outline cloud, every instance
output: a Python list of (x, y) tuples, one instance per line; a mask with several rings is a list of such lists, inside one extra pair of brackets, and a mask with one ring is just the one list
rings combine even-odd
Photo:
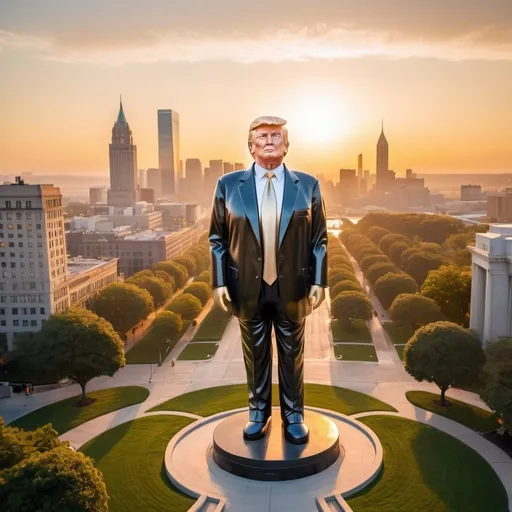
[(0, 29), (0, 52), (18, 50), (31, 53), (42, 59), (71, 63), (86, 63), (113, 66), (135, 63), (186, 62), (191, 63), (219, 61), (245, 63), (321, 60), (338, 60), (376, 57), (392, 59), (429, 58), (451, 61), (473, 60), (512, 61), (512, 32), (497, 32), (494, 26), (489, 26), (457, 35), (432, 39), (403, 33), (396, 30), (371, 30), (358, 28), (347, 24), (331, 27), (325, 24), (299, 26), (295, 25), (265, 33), (248, 35), (238, 32), (225, 30), (220, 33), (206, 33), (175, 31), (148, 31), (144, 36), (139, 33), (135, 40), (86, 38), (76, 35), (74, 40), (64, 37), (58, 39), (47, 36), (35, 36)]

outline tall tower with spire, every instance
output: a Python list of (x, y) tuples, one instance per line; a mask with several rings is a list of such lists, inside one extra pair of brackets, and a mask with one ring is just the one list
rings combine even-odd
[(384, 134), (383, 127), (383, 120), (382, 123), (381, 133), (377, 145), (376, 179), (376, 188), (381, 189), (387, 185), (390, 179), (389, 166), (389, 149), (387, 140)]
[(112, 140), (109, 146), (110, 178), (110, 188), (107, 201), (110, 206), (121, 207), (125, 207), (134, 206), (137, 198), (137, 147), (133, 143), (133, 139), (132, 132), (125, 116), (121, 98), (119, 113), (112, 130)]

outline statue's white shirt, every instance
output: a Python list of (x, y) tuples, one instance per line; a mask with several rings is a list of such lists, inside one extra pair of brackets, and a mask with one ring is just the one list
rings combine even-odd
[[(272, 170), (276, 177), (271, 179), (275, 190), (277, 205), (277, 213), (278, 219), (280, 219), (282, 207), (284, 192), (285, 177), (284, 172), (284, 165), (282, 162), (278, 167)], [(268, 170), (255, 163), (255, 180), (258, 203), (259, 216), (261, 217), (261, 208), (264, 189), (268, 179), (265, 175)]]

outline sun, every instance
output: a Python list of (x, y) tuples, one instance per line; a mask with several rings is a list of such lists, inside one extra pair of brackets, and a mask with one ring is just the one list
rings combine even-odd
[(341, 114), (338, 103), (333, 101), (332, 103), (321, 98), (314, 98), (316, 99), (302, 102), (296, 109), (298, 123), (294, 127), (298, 137), (304, 142), (319, 143), (330, 143), (340, 139), (347, 131), (346, 121)]

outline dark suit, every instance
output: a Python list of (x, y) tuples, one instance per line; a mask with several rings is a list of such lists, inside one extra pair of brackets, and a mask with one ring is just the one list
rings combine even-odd
[(327, 237), (325, 207), (318, 180), (309, 174), (284, 168), (285, 181), (277, 244), (277, 261), (278, 279), (271, 287), (262, 280), (263, 254), (254, 169), (254, 164), (250, 169), (228, 173), (218, 180), (214, 195), (209, 235), (211, 251), (211, 287), (227, 286), (231, 299), (233, 314), (239, 318), (249, 389), (250, 420), (261, 421), (269, 414), (271, 406), (271, 329), (274, 324), (279, 355), (280, 402), (283, 418), (290, 423), (300, 422), (303, 416), (303, 362), (305, 317), (312, 312), (308, 297), (310, 285), (327, 286)]

